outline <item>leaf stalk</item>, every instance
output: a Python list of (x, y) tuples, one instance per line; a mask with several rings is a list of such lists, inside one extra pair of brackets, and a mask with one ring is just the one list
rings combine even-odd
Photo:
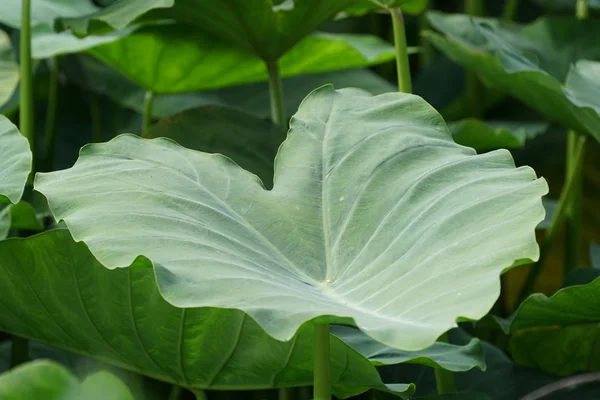
[(33, 87), (33, 77), (31, 51), (31, 0), (22, 0), (21, 13), (20, 46), (20, 114), (19, 127), (22, 135), (28, 139), (31, 150), (34, 155), (33, 159), (35, 160), (36, 148), (35, 143), (34, 120)]
[(328, 324), (314, 324), (314, 400), (331, 400), (331, 376), (330, 353), (330, 333)]
[[(435, 378), (437, 391), (439, 395), (453, 393), (457, 393), (457, 386), (455, 380), (454, 373), (440, 367), (434, 369)], [(441, 342), (448, 343), (448, 336), (446, 332), (437, 340)]]
[(392, 20), (394, 40), (396, 55), (397, 78), (398, 82), (398, 91), (405, 93), (412, 93), (412, 86), (409, 61), (406, 38), (404, 19), (400, 8), (389, 9)]
[(268, 74), (269, 94), (270, 98), (271, 118), (273, 123), (286, 129), (285, 123), (285, 112), (282, 80), (280, 75), (279, 64), (277, 60), (274, 61), (266, 62), (266, 65)]

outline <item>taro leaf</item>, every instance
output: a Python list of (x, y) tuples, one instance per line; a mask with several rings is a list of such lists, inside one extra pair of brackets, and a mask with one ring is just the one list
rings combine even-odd
[[(278, 342), (266, 334), (257, 323), (240, 311), (211, 308), (175, 308), (160, 297), (150, 262), (140, 256), (130, 268), (109, 271), (97, 262), (84, 244), (74, 242), (66, 229), (50, 231), (25, 239), (9, 239), (0, 243), (0, 268), (5, 279), (1, 280), (0, 329), (49, 344), (55, 347), (94, 358), (144, 375), (190, 388), (219, 390), (305, 386), (312, 383), (312, 327), (307, 326), (291, 342)], [(335, 337), (331, 335), (333, 383), (336, 395), (343, 398), (358, 394), (370, 388), (389, 390), (381, 381), (375, 367), (366, 359)], [(409, 394), (413, 391), (412, 385), (395, 385), (396, 389)], [(19, 312), (27, 304), (27, 313)]]
[(43, 360), (26, 363), (0, 375), (0, 398), (8, 400), (28, 400), (32, 399), (55, 400), (77, 400), (81, 399), (92, 400), (108, 399), (115, 400), (134, 400), (133, 396), (125, 384), (117, 377), (106, 371), (100, 371), (88, 376), (81, 382), (64, 367), (56, 362)]
[[(211, 89), (267, 80), (265, 63), (255, 56), (198, 30), (192, 31), (190, 27), (176, 24), (161, 24), (142, 28), (129, 35), (121, 38), (98, 46), (91, 46), (89, 53), (144, 88), (159, 93), (172, 93)], [(341, 69), (369, 66), (393, 60), (395, 56), (394, 46), (374, 36), (368, 35), (317, 33), (305, 38), (280, 60), (280, 70), (283, 77)], [(64, 36), (65, 44), (60, 44), (55, 34), (49, 44), (47, 39), (33, 49), (42, 52), (33, 56), (47, 56), (77, 47), (80, 51), (83, 47), (71, 36)], [(79, 40), (89, 42), (93, 36)]]
[(450, 129), (456, 142), (462, 145), (472, 147), (479, 151), (485, 151), (500, 148), (505, 148), (510, 149), (523, 147), (526, 141), (535, 137), (543, 133), (548, 127), (548, 123), (526, 122), (494, 121), (483, 121), (475, 119), (466, 119), (459, 121), (448, 124)]
[(16, 61), (16, 57), (9, 36), (4, 31), (0, 30), (0, 107), (7, 103), (11, 97), (17, 86), (19, 81), (19, 68)]
[(520, 306), (513, 317), (510, 329), (512, 335), (510, 345), (513, 357), (517, 363), (527, 366), (531, 366), (556, 375), (567, 376), (579, 371), (600, 371), (600, 349), (597, 345), (600, 335), (600, 278), (588, 284), (568, 287), (560, 290), (551, 297), (540, 294), (535, 294), (526, 299)]
[(0, 203), (17, 203), (20, 199), (23, 193), (26, 182), (31, 169), (32, 160), (32, 156), (27, 139), (22, 136), (14, 124), (6, 117), (0, 115)]
[[(156, 95), (152, 109), (154, 117), (162, 118), (203, 105), (219, 105), (227, 107), (232, 107), (261, 118), (270, 118), (269, 95), (268, 85), (264, 82), (198, 93), (188, 93), (169, 95)], [(284, 100), (286, 115), (291, 116), (297, 109), (303, 99), (314, 88), (330, 83), (337, 87), (358, 87), (374, 94), (398, 91), (396, 87), (376, 74), (366, 69), (352, 69), (325, 73), (306, 75), (283, 79), (283, 84), (285, 92)], [(117, 73), (91, 57), (78, 56), (78, 60), (84, 67), (82, 72), (69, 76), (79, 78), (78, 84), (109, 97), (123, 106), (143, 113), (144, 90), (133, 84)]]
[(487, 313), (499, 294), (499, 273), (519, 259), (537, 259), (538, 251), (533, 230), (544, 214), (541, 198), (548, 186), (529, 167), (516, 168), (508, 151), (497, 151), (477, 156), (473, 149), (454, 144), (441, 116), (419, 97), (398, 92), (374, 97), (355, 89), (334, 90), (329, 84), (308, 95), (293, 118), (288, 136), (275, 159), (274, 188), (267, 192), (257, 177), (241, 169), (226, 157), (188, 150), (165, 138), (148, 140), (125, 134), (107, 143), (84, 146), (78, 161), (72, 169), (37, 175), (36, 189), (47, 197), (54, 217), (67, 223), (76, 240), (86, 242), (95, 256), (108, 268), (126, 267), (141, 254), (153, 261), (162, 295), (176, 307), (220, 307), (244, 310), (276, 339), (289, 340), (302, 325), (316, 318), (329, 323), (354, 323), (380, 343), (404, 350), (419, 350), (433, 344), (438, 336), (456, 324), (458, 316), (476, 320)]
[(332, 333), (368, 359), (375, 365), (379, 366), (403, 363), (411, 363), (427, 365), (436, 368), (441, 368), (452, 371), (466, 371), (476, 367), (482, 370), (486, 368), (483, 350), (478, 339), (473, 339), (466, 346), (459, 346), (441, 342), (437, 342), (423, 351), (409, 352), (396, 350), (375, 341), (356, 328), (336, 325), (331, 327)]
[(26, 230), (42, 230), (43, 226), (34, 209), (28, 202), (21, 201), (16, 204), (10, 204), (0, 203), (0, 239), (7, 238), (10, 228)]
[(417, 15), (424, 11), (427, 6), (428, 0), (361, 0), (342, 12), (338, 17), (355, 16), (359, 16), (378, 10), (385, 9), (401, 7), (402, 12), (413, 15)]
[(212, 153), (220, 153), (233, 159), (241, 167), (257, 175), (265, 184), (267, 188), (272, 188), (273, 168), (273, 162), (279, 146), (285, 138), (282, 129), (268, 120), (262, 120), (237, 110), (211, 106), (204, 106), (164, 119), (151, 126), (146, 138), (166, 137), (175, 141), (187, 148)]
[[(99, 8), (94, 6), (92, 1), (70, 0), (32, 0), (31, 17), (31, 25), (34, 27), (44, 25), (47, 27), (53, 27), (55, 20), (60, 17), (79, 17), (99, 10)], [(21, 24), (21, 12), (22, 0), (2, 0), (2, 13), (0, 13), (0, 22), (14, 28), (19, 29)]]
[(146, 0), (124, 0), (115, 3), (97, 13), (81, 18), (64, 20), (65, 25), (82, 34), (89, 33), (89, 22), (101, 21), (117, 29), (123, 27), (152, 9), (152, 11), (144, 16), (144, 20), (164, 20), (171, 19), (197, 27), (244, 50), (253, 52), (266, 61), (275, 61), (321, 25), (352, 4), (357, 0), (287, 0), (275, 5), (272, 0), (177, 0), (155, 0), (150, 3)]
[(476, 74), (487, 84), (515, 97), (553, 121), (576, 130), (589, 133), (600, 140), (600, 117), (596, 98), (596, 110), (592, 109), (589, 102), (598, 91), (598, 82), (589, 79), (583, 84), (579, 79), (589, 73), (588, 67), (583, 73), (567, 79), (567, 87), (562, 85), (573, 63), (579, 59), (600, 60), (600, 48), (597, 44), (597, 38), (600, 34), (600, 26), (594, 21), (580, 21), (573, 18), (540, 19), (531, 24), (522, 26), (511, 22), (471, 17), (463, 15), (449, 15), (433, 12), (428, 15), (433, 26), (448, 36), (446, 37), (430, 32), (425, 34), (436, 46), (450, 58)]

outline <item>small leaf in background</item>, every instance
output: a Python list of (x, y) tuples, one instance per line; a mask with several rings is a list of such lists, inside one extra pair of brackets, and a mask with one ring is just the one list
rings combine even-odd
[(522, 303), (512, 318), (510, 329), (512, 336), (510, 346), (512, 355), (517, 363), (537, 368), (556, 375), (565, 376), (581, 371), (600, 371), (600, 350), (597, 345), (600, 335), (600, 278), (587, 284), (563, 288), (550, 297), (540, 294), (533, 294)]
[[(53, 0), (35, 0), (31, 12), (31, 27), (37, 27), (43, 25), (49, 28), (53, 27), (57, 18), (62, 17), (77, 17), (92, 13), (100, 9), (94, 6), (92, 1), (70, 0), (63, 0), (59, 1)], [(0, 13), (0, 22), (14, 28), (19, 29), (21, 24), (21, 12), (22, 0), (3, 0), (2, 9), (2, 13)]]
[(448, 124), (455, 141), (460, 144), (471, 147), (479, 151), (487, 151), (500, 148), (505, 148), (510, 149), (523, 147), (528, 139), (532, 139), (541, 134), (547, 129), (548, 123), (524, 122), (496, 121), (483, 121), (475, 119), (466, 119)]
[(254, 318), (275, 338), (288, 341), (303, 324), (317, 317), (332, 323), (356, 323), (365, 333), (386, 345), (405, 350), (420, 350), (433, 344), (441, 333), (456, 325), (457, 317), (477, 319), (485, 315), (499, 295), (499, 273), (519, 259), (537, 259), (538, 251), (533, 229), (543, 218), (541, 199), (548, 187), (529, 167), (516, 168), (507, 150), (478, 155), (471, 149), (454, 143), (440, 116), (418, 96), (396, 93), (374, 96), (355, 89), (334, 90), (329, 85), (311, 92), (292, 119), (290, 131), (275, 160), (274, 188), (267, 192), (257, 178), (222, 156), (191, 151), (165, 139), (146, 140), (126, 134), (107, 143), (87, 146), (72, 169), (37, 176), (36, 189), (47, 197), (54, 216), (67, 223), (75, 239), (86, 243), (100, 262), (110, 268), (129, 266), (139, 254), (153, 260), (161, 292), (169, 302), (180, 307), (220, 307), (242, 309)]
[(14, 400), (30, 400), (34, 399), (53, 400), (78, 400), (82, 399), (91, 400), (109, 399), (114, 400), (135, 400), (132, 394), (125, 384), (117, 377), (106, 371), (100, 371), (87, 377), (81, 382), (63, 366), (53, 361), (40, 360), (26, 363), (0, 375), (0, 398)]

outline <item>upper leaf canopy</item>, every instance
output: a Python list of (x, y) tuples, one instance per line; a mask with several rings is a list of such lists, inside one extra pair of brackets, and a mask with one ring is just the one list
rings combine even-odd
[(544, 215), (540, 197), (547, 192), (547, 184), (528, 167), (515, 168), (510, 152), (500, 150), (481, 155), (454, 143), (440, 115), (418, 96), (395, 93), (372, 96), (355, 89), (334, 90), (328, 85), (308, 95), (293, 118), (288, 136), (276, 155), (273, 190), (265, 190), (259, 179), (222, 156), (188, 150), (167, 139), (144, 140), (127, 134), (105, 143), (85, 146), (74, 168), (37, 176), (35, 187), (47, 197), (54, 217), (66, 221), (76, 240), (85, 242), (101, 263), (110, 268), (129, 266), (141, 254), (153, 261), (162, 295), (177, 307), (220, 307), (244, 310), (277, 339), (289, 340), (302, 325), (314, 319), (331, 323), (354, 323), (368, 335), (396, 349), (416, 350), (428, 347), (460, 317), (478, 319), (487, 313), (499, 294), (499, 274), (517, 259), (536, 259), (539, 252), (533, 231)]

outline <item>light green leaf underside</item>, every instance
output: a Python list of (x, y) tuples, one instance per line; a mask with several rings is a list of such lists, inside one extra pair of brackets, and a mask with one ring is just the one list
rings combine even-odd
[(597, 344), (600, 337), (600, 278), (588, 284), (564, 288), (550, 297), (540, 294), (535, 294), (526, 299), (517, 310), (510, 325), (511, 337), (511, 352), (517, 363), (538, 368), (550, 373), (567, 376), (579, 371), (600, 371), (600, 349)]
[(19, 67), (16, 61), (16, 56), (9, 37), (4, 31), (0, 30), (0, 109), (10, 99), (18, 84), (20, 75), (19, 72)]
[(81, 382), (63, 366), (55, 362), (43, 360), (26, 363), (0, 375), (0, 397), (4, 400), (30, 400), (34, 399), (53, 400), (78, 400), (82, 399), (91, 400), (109, 399), (114, 400), (134, 400), (132, 393), (122, 381), (111, 373), (104, 371), (99, 371), (88, 376)]
[[(234, 108), (257, 117), (266, 119), (270, 119), (269, 94), (268, 85), (263, 82), (210, 91), (186, 93), (167, 95), (157, 95), (154, 100), (152, 110), (154, 117), (163, 118), (193, 108), (206, 105), (217, 105)], [(312, 90), (325, 84), (332, 84), (336, 87), (357, 87), (375, 94), (398, 91), (396, 87), (376, 74), (366, 69), (351, 69), (325, 73), (305, 75), (282, 79), (285, 92), (284, 99), (286, 115), (291, 116), (297, 109), (304, 97)], [(127, 80), (122, 76), (93, 58), (80, 57), (79, 61), (84, 67), (83, 85), (109, 97), (119, 104), (141, 113), (143, 108), (144, 90)]]
[[(91, 1), (71, 0), (33, 0), (31, 10), (31, 24), (33, 28), (42, 24), (52, 28), (56, 19), (60, 17), (79, 17), (99, 10), (99, 8), (94, 6)], [(0, 22), (14, 28), (19, 29), (21, 24), (21, 10), (22, 0), (2, 0), (2, 13), (0, 13)]]
[(518, 25), (511, 22), (469, 17), (464, 15), (446, 15), (432, 11), (428, 17), (434, 27), (444, 33), (446, 37), (430, 32), (425, 33), (429, 40), (450, 58), (467, 69), (477, 74), (485, 83), (517, 98), (530, 107), (545, 115), (548, 119), (581, 132), (586, 132), (600, 140), (600, 116), (596, 110), (590, 109), (589, 103), (580, 103), (580, 98), (591, 100), (598, 89), (598, 83), (592, 80), (587, 82), (590, 87), (576, 85), (575, 94), (571, 90), (572, 83), (563, 86), (572, 64), (581, 59), (600, 60), (600, 48), (597, 44), (597, 38), (600, 34), (600, 26), (593, 21), (579, 21), (573, 18), (540, 19), (530, 25)]
[(14, 124), (9, 119), (0, 114), (0, 203), (8, 201), (14, 204), (18, 202), (22, 196), (27, 179), (31, 169), (32, 157), (27, 139), (22, 136)]
[[(212, 89), (267, 80), (265, 63), (257, 57), (228, 43), (188, 26), (169, 24), (163, 24), (139, 29), (127, 36), (89, 49), (89, 53), (144, 88), (159, 93), (173, 93)], [(281, 76), (288, 77), (302, 74), (368, 66), (394, 60), (395, 53), (392, 45), (372, 35), (317, 33), (305, 38), (279, 60)], [(56, 43), (57, 36), (47, 36), (55, 39), (55, 46), (51, 47), (46, 43), (38, 47), (44, 57), (49, 55), (49, 48), (54, 54), (74, 48), (78, 40), (94, 43), (93, 38), (105, 40), (103, 36), (78, 39), (63, 33), (64, 44)], [(77, 48), (82, 49), (81, 43)]]
[(523, 147), (526, 141), (532, 139), (546, 131), (548, 124), (539, 122), (493, 121), (483, 121), (476, 119), (466, 119), (448, 124), (456, 142), (462, 145), (472, 147), (479, 151), (484, 151), (501, 148), (513, 149)]
[[(253, 52), (266, 60), (273, 61), (277, 59), (308, 35), (312, 33), (325, 22), (352, 4), (356, 0), (296, 0), (284, 2), (284, 6), (274, 6), (272, 0), (232, 0), (228, 1), (216, 0), (155, 0), (150, 3), (146, 0), (128, 0), (115, 3), (96, 14), (77, 19), (63, 21), (76, 32), (85, 34), (89, 32), (89, 23), (98, 19), (101, 14), (103, 21), (115, 28), (121, 28), (141, 16), (146, 20), (162, 20), (171, 19), (197, 27), (242, 49)], [(118, 17), (118, 25), (114, 22)], [(170, 8), (156, 8), (165, 6)], [(144, 14), (151, 9), (150, 13)], [(130, 5), (125, 9), (126, 4)]]
[(433, 344), (439, 335), (455, 325), (457, 317), (477, 319), (485, 315), (498, 296), (500, 272), (519, 258), (537, 259), (538, 251), (533, 230), (544, 214), (540, 197), (547, 192), (547, 184), (526, 167), (516, 169), (508, 151), (497, 151), (477, 156), (472, 149), (454, 144), (442, 118), (420, 97), (398, 93), (371, 96), (355, 89), (334, 90), (328, 85), (308, 95), (291, 121), (291, 129), (275, 160), (274, 189), (266, 191), (259, 180), (224, 157), (188, 150), (167, 139), (145, 140), (125, 134), (107, 143), (84, 147), (74, 168), (37, 176), (36, 189), (45, 195), (55, 218), (66, 221), (76, 240), (85, 242), (101, 263), (110, 268), (127, 267), (140, 253), (153, 261), (162, 295), (177, 307), (207, 306), (240, 309), (251, 315), (273, 337), (288, 341), (303, 324), (319, 316), (330, 323), (354, 321), (365, 333), (384, 344), (403, 350), (420, 350)]
[[(310, 385), (312, 378), (312, 328), (308, 327), (290, 342), (279, 342), (271, 338), (252, 320), (239, 311), (208, 308), (178, 309), (165, 302), (160, 295), (149, 263), (140, 257), (130, 268), (111, 271), (103, 267), (96, 261), (84, 244), (74, 242), (66, 230), (54, 230), (26, 239), (10, 239), (0, 243), (0, 269), (5, 278), (0, 283), (3, 295), (0, 304), (0, 329), (87, 356), (155, 378), (193, 388), (214, 389), (254, 389)], [(347, 397), (372, 388), (386, 389), (374, 367), (368, 361), (337, 338), (331, 336), (334, 387), (338, 396)], [(403, 392), (410, 393), (413, 389), (408, 385), (399, 385)], [(19, 312), (26, 306), (28, 313)]]
[(430, 347), (421, 351), (411, 352), (399, 351), (374, 341), (356, 328), (336, 325), (331, 328), (332, 333), (368, 359), (375, 365), (379, 366), (403, 363), (416, 363), (457, 372), (469, 370), (473, 368), (485, 369), (486, 365), (482, 346), (477, 339), (473, 339), (466, 346), (459, 346), (441, 342), (437, 342)]
[(164, 119), (151, 126), (146, 137), (151, 138), (164, 137), (174, 140), (186, 148), (211, 153), (220, 153), (230, 158), (243, 168), (259, 176), (267, 188), (272, 188), (273, 170), (273, 162), (279, 146), (285, 138), (284, 133), (281, 128), (266, 120), (260, 119), (236, 110), (212, 106), (204, 106)]

